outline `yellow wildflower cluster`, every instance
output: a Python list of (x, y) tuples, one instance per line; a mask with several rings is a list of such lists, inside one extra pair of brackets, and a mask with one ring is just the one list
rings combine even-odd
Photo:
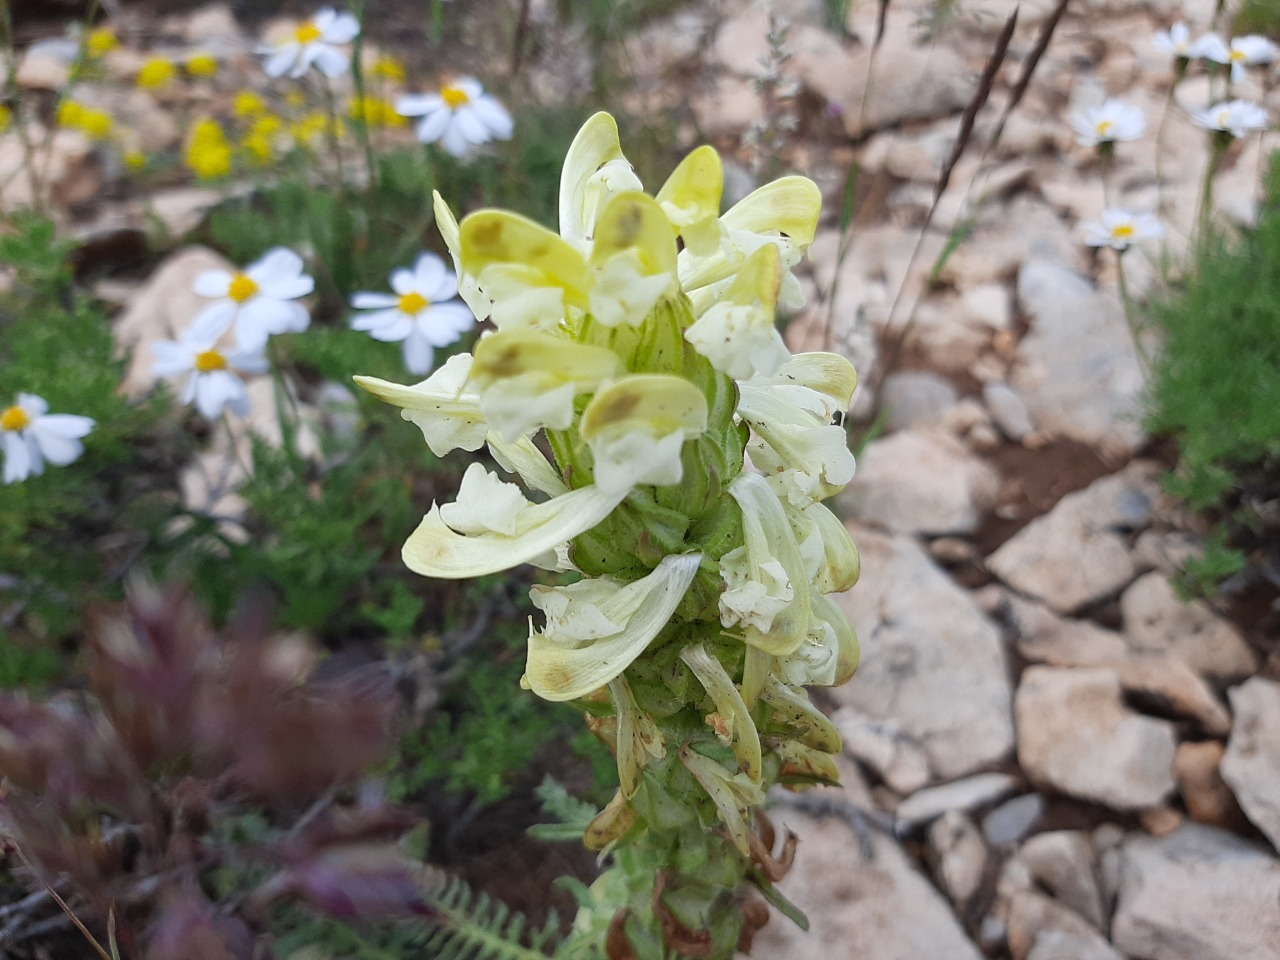
[(84, 38), (84, 47), (86, 55), (90, 58), (99, 58), (119, 47), (119, 40), (113, 28), (109, 26), (102, 26), (89, 31)]
[(216, 76), (220, 67), (219, 61), (213, 55), (206, 53), (198, 53), (189, 58), (185, 65), (187, 73), (192, 77), (209, 79)]
[(96, 141), (104, 141), (110, 138), (114, 130), (114, 122), (110, 114), (98, 108), (88, 106), (73, 100), (66, 100), (61, 103), (57, 111), (56, 119), (59, 126), (79, 130), (87, 136)]
[(233, 111), (235, 116), (242, 119), (253, 119), (268, 112), (268, 105), (262, 96), (252, 90), (241, 90), (235, 96), (233, 103)]
[(216, 120), (205, 118), (196, 122), (186, 149), (184, 159), (187, 166), (200, 178), (215, 178), (225, 176), (230, 172), (232, 164), (232, 151), (222, 127)]
[(368, 67), (368, 75), (373, 78), (393, 83), (403, 83), (407, 76), (407, 71), (404, 63), (397, 58), (381, 53)]
[(367, 126), (388, 128), (401, 127), (407, 124), (407, 118), (397, 113), (392, 103), (387, 99), (371, 95), (366, 95), (351, 99), (348, 108), (348, 116), (355, 121), (363, 121)]
[(333, 137), (340, 138), (345, 135), (346, 127), (341, 118), (333, 117), (322, 111), (313, 111), (306, 114), (290, 126), (290, 132), (295, 142), (304, 147), (312, 145), (320, 137)]
[(139, 70), (136, 80), (138, 87), (145, 90), (160, 90), (170, 85), (177, 77), (177, 68), (172, 61), (161, 57), (154, 57), (145, 62)]
[(264, 112), (254, 118), (241, 140), (241, 147), (254, 163), (265, 165), (274, 158), (277, 139), (284, 127), (283, 119), (276, 115), (268, 112)]

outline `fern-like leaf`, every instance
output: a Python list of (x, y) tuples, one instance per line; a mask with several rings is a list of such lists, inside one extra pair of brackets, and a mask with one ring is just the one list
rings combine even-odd
[(541, 928), (527, 929), (527, 918), (483, 893), (476, 894), (462, 879), (450, 876), (432, 896), (432, 904), (439, 915), (436, 928), (421, 942), (421, 951), (415, 954), (423, 960), (546, 960), (553, 955), (560, 942), (558, 919), (553, 913)]

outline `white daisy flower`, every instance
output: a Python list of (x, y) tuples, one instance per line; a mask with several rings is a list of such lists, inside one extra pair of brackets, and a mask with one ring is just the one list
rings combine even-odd
[(1095, 247), (1108, 247), (1123, 252), (1136, 242), (1161, 238), (1164, 234), (1163, 227), (1158, 218), (1150, 213), (1135, 213), (1119, 208), (1108, 208), (1102, 212), (1100, 222), (1088, 222), (1083, 225), (1085, 244)]
[(278, 46), (262, 48), (259, 52), (269, 55), (263, 69), (270, 77), (279, 77), (286, 74), (294, 78), (302, 77), (313, 64), (325, 77), (334, 78), (349, 70), (350, 62), (348, 55), (334, 45), (352, 42), (361, 31), (357, 19), (348, 12), (338, 13), (331, 8), (325, 8), (296, 28), (292, 39)]
[(1107, 143), (1138, 140), (1147, 128), (1142, 110), (1112, 97), (1099, 106), (1086, 108), (1073, 114), (1070, 121), (1081, 146), (1096, 146)]
[(1244, 81), (1246, 66), (1269, 63), (1275, 60), (1280, 51), (1280, 47), (1264, 36), (1250, 35), (1234, 38), (1228, 43), (1216, 34), (1210, 33), (1198, 40), (1193, 48), (1196, 55), (1218, 63), (1230, 65), (1230, 77), (1232, 84)]
[(169, 377), (190, 374), (179, 400), (184, 404), (193, 404), (206, 419), (216, 419), (226, 408), (240, 416), (247, 416), (250, 406), (247, 388), (236, 372), (257, 374), (269, 371), (269, 364), (259, 348), (255, 350), (240, 349), (228, 351), (217, 348), (213, 339), (196, 336), (190, 329), (180, 341), (160, 341), (152, 345), (157, 358), (154, 367), (155, 375)]
[(470, 309), (455, 298), (458, 291), (457, 277), (432, 253), (422, 253), (411, 270), (403, 268), (395, 270), (389, 279), (394, 294), (361, 291), (353, 295), (351, 302), (353, 309), (369, 311), (352, 317), (352, 329), (368, 332), (375, 339), (386, 342), (402, 342), (404, 361), (408, 371), (419, 376), (428, 373), (433, 365), (434, 349), (456, 342), (462, 334), (471, 329), (476, 321)]
[(1180, 21), (1173, 24), (1168, 31), (1155, 33), (1152, 43), (1159, 49), (1175, 57), (1187, 59), (1199, 55), (1194, 52), (1189, 30), (1185, 22)]
[(473, 147), (495, 139), (506, 140), (511, 138), (514, 126), (511, 116), (497, 99), (483, 91), (482, 85), (474, 78), (466, 77), (444, 86), (436, 93), (405, 95), (396, 102), (396, 111), (403, 116), (423, 118), (417, 124), (417, 136), (421, 143), (440, 142), (444, 149), (455, 157), (464, 157)]
[(223, 270), (208, 270), (196, 277), (193, 290), (201, 296), (217, 299), (196, 315), (190, 334), (197, 339), (214, 343), (235, 323), (238, 346), (244, 350), (263, 350), (269, 335), (306, 330), (311, 322), (309, 312), (295, 300), (314, 291), (314, 279), (303, 272), (303, 259), (288, 248), (276, 247), (241, 272), (233, 273)]
[(20, 392), (15, 404), (0, 412), (0, 446), (4, 454), (3, 483), (11, 484), (42, 473), (46, 462), (59, 466), (70, 464), (84, 451), (81, 439), (93, 429), (96, 421), (86, 416), (62, 414), (48, 414), (48, 404), (39, 396)]
[(1269, 123), (1267, 111), (1260, 106), (1243, 100), (1233, 100), (1218, 103), (1202, 111), (1196, 111), (1191, 114), (1193, 120), (1197, 125), (1210, 130), (1226, 132), (1237, 138), (1244, 136), (1248, 132), (1265, 129)]

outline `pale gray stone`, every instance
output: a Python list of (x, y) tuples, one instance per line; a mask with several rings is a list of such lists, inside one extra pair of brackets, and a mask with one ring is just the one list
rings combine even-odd
[(881, 407), (886, 411), (886, 431), (892, 432), (935, 419), (956, 403), (960, 396), (949, 379), (928, 371), (909, 371), (892, 374), (885, 378), (880, 394)]
[(929, 781), (931, 776), (928, 759), (922, 747), (900, 729), (893, 720), (877, 721), (862, 715), (851, 707), (845, 706), (834, 711), (831, 719), (841, 734), (844, 751), (872, 769), (895, 791), (905, 794), (915, 793)]
[(1020, 341), (1012, 382), (1041, 431), (1099, 446), (1107, 453), (1118, 456), (1133, 452), (1145, 440), (1141, 424), (1141, 400), (1144, 378), (1118, 298), (1094, 290), (1087, 280), (1066, 267), (1050, 261), (1033, 261), (1024, 264), (1018, 276), (1018, 297), (1032, 320), (1030, 332)]
[(997, 801), (1016, 788), (1018, 781), (1016, 777), (1002, 773), (983, 773), (918, 791), (901, 803), (895, 810), (895, 816), (901, 823), (914, 824), (929, 822), (949, 811), (970, 811)]
[(1129, 956), (1157, 960), (1275, 960), (1280, 951), (1280, 860), (1268, 852), (1226, 831), (1189, 822), (1165, 837), (1133, 836), (1122, 848), (1122, 874), (1118, 903), (1112, 926), (1114, 946)]
[(1107, 941), (1097, 934), (1085, 935), (1065, 931), (1047, 930), (1038, 935), (1026, 960), (1125, 960)]
[(1063, 497), (1050, 512), (1032, 521), (988, 558), (988, 568), (1013, 588), (1043, 601), (1059, 613), (1067, 613), (1120, 591), (1137, 573), (1126, 544), (1125, 533), (1148, 523), (1158, 492), (1158, 465), (1136, 460), (1119, 473), (1101, 478), (1085, 489)]
[(993, 470), (944, 429), (916, 426), (873, 441), (864, 449), (854, 481), (839, 495), (839, 501), (860, 520), (894, 532), (936, 535), (974, 532), (999, 491), (999, 479)]
[(941, 887), (955, 905), (963, 908), (979, 890), (987, 865), (987, 850), (981, 834), (968, 816), (957, 810), (950, 810), (931, 824), (927, 837), (929, 854)]
[(1106, 668), (1068, 669), (1034, 666), (1025, 671), (1015, 699), (1018, 735), (1018, 756), (1024, 770), (1032, 780), (1071, 795), (1109, 805), (1118, 810), (1139, 810), (1157, 805), (1174, 790), (1172, 768), (1176, 739), (1172, 723), (1132, 713), (1122, 702), (1122, 686), (1114, 671)]
[(1107, 945), (1101, 935), (1079, 916), (1058, 902), (1033, 889), (1015, 892), (1008, 902), (1008, 947), (1013, 960), (1025, 960), (1034, 955), (1042, 940), (1048, 939), (1050, 946), (1055, 942), (1054, 937), (1063, 935), (1090, 945), (1092, 949)]
[(1220, 769), (1223, 778), (1231, 788), (1249, 820), (1280, 850), (1280, 684), (1262, 677), (1255, 677), (1228, 692), (1235, 715), (1235, 725)]
[(987, 814), (983, 821), (983, 830), (989, 842), (996, 846), (1002, 846), (1015, 843), (1028, 833), (1043, 814), (1046, 805), (1043, 798), (1039, 793), (1028, 793), (1008, 800)]
[(910, 538), (885, 536), (863, 527), (851, 530), (862, 554), (864, 574), (856, 588), (835, 598), (854, 623), (864, 644), (862, 666), (851, 682), (832, 691), (834, 699), (873, 719), (891, 719), (926, 752), (934, 779), (953, 779), (982, 769), (1004, 758), (1013, 744), (1010, 685), (1000, 633), (967, 593), (959, 587)]
[(1004, 382), (995, 382), (984, 385), (983, 398), (994, 422), (1009, 440), (1020, 442), (1033, 432), (1035, 428), (1027, 407), (1020, 396)]
[(879, 960), (921, 960), (924, 956), (951, 960), (981, 960), (981, 955), (962, 930), (947, 903), (929, 881), (918, 872), (898, 844), (880, 834), (872, 834), (874, 859), (863, 862), (854, 851), (857, 845), (846, 824), (834, 819), (817, 820), (801, 814), (787, 813), (786, 824), (800, 836), (800, 848), (792, 872), (779, 883), (780, 890), (809, 916), (811, 927), (807, 933), (778, 915), (755, 936), (752, 957), (798, 960), (828, 960), (835, 957), (855, 957)]
[(1134, 582), (1120, 599), (1127, 640), (1135, 650), (1174, 659), (1207, 676), (1222, 679), (1236, 679), (1250, 674), (1257, 668), (1257, 658), (1234, 626), (1214, 613), (1203, 600), (1185, 601), (1179, 597), (1169, 579), (1159, 572), (1151, 572)]
[(1027, 866), (1035, 881), (1053, 897), (1082, 917), (1099, 930), (1103, 929), (1107, 919), (1102, 893), (1097, 878), (1097, 865), (1092, 842), (1083, 832), (1061, 830), (1037, 834), (1026, 841), (1017, 854)]

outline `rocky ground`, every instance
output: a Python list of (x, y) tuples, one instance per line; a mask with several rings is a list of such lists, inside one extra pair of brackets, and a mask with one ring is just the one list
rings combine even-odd
[[(843, 599), (864, 645), (861, 672), (826, 701), (845, 738), (845, 788), (779, 799), (776, 819), (801, 835), (800, 857), (782, 889), (810, 914), (807, 935), (778, 918), (757, 937), (754, 957), (965, 960), (985, 956), (1030, 960), (1266, 960), (1280, 956), (1280, 625), (1276, 612), (1181, 601), (1172, 584), (1183, 560), (1198, 549), (1198, 530), (1160, 490), (1170, 455), (1142, 431), (1143, 367), (1125, 324), (1111, 256), (1094, 256), (1080, 241), (1079, 223), (1102, 212), (1105, 191), (1094, 151), (1077, 146), (1066, 120), (1071, 109), (1116, 94), (1144, 108), (1151, 128), (1143, 141), (1122, 145), (1107, 179), (1112, 204), (1160, 211), (1168, 227), (1168, 263), (1180, 263), (1196, 213), (1207, 143), (1183, 110), (1207, 105), (1203, 77), (1179, 86), (1157, 147), (1154, 131), (1170, 94), (1171, 62), (1149, 39), (1177, 17), (1203, 31), (1215, 13), (1213, 0), (1072, 3), (998, 145), (982, 152), (1053, 2), (1025, 1), (1006, 63), (929, 228), (921, 235), (937, 178), (996, 37), (1014, 6), (1009, 0), (968, 0), (926, 37), (915, 24), (935, 7), (894, 3), (874, 54), (878, 3), (854, 2), (845, 34), (821, 26), (818, 3), (774, 3), (788, 30), (779, 49), (764, 5), (729, 0), (689, 4), (632, 37), (633, 107), (665, 111), (742, 159), (730, 172), (744, 193), (777, 150), (791, 166), (815, 176), (838, 210), (848, 162), (860, 164), (860, 209), (847, 240), (833, 224), (820, 233), (804, 276), (810, 305), (787, 330), (793, 349), (835, 348), (854, 359), (864, 380), (852, 416), (885, 411), (884, 430), (861, 451), (858, 476), (839, 502), (863, 554), (863, 581)], [(190, 315), (175, 299), (209, 255), (182, 250), (137, 289), (104, 291), (131, 305), (118, 324), (126, 346), (161, 334), (164, 315)], [(1215, 206), (1224, 221), (1245, 224), (1255, 215), (1264, 143), (1258, 138), (1234, 146), (1215, 185)], [(172, 186), (151, 202), (180, 231), (212, 200), (196, 188)], [(1167, 273), (1155, 248), (1126, 257), (1135, 295), (1159, 291)], [(553, 94), (566, 79), (550, 43), (529, 67), (529, 90)], [(219, 28), (243, 44), (224, 7), (201, 10), (186, 35), (203, 40)], [(1256, 74), (1235, 90), (1280, 110), (1280, 96)], [(72, 149), (65, 154), (65, 198), (83, 197)], [(119, 212), (99, 207), (76, 228), (90, 233)], [(925, 282), (957, 229), (965, 237)]]

